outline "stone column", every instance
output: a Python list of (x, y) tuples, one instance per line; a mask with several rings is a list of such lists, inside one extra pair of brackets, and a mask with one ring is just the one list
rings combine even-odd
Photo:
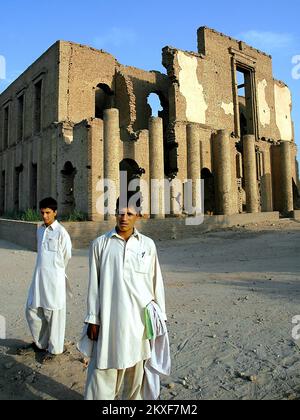
[(264, 166), (265, 170), (262, 178), (261, 179), (262, 202), (262, 211), (265, 212), (272, 212), (273, 210), (273, 203), (272, 186), (271, 165), (270, 154), (270, 150), (263, 152), (263, 158)]
[(256, 163), (255, 140), (255, 135), (245, 135), (243, 138), (243, 148), (244, 170), (245, 183), (246, 199), (246, 207), (248, 213), (258, 213), (258, 196), (257, 173)]
[[(86, 184), (82, 184), (82, 180), (77, 179), (77, 190), (74, 195), (75, 197), (76, 207), (82, 206), (83, 210), (85, 208), (87, 203), (89, 220), (96, 221), (104, 221), (104, 213), (101, 207), (105, 202), (100, 203), (99, 192), (99, 187), (104, 177), (104, 148), (103, 141), (104, 129), (103, 120), (99, 119), (92, 119), (88, 121), (88, 128), (85, 123), (79, 128), (80, 132), (75, 131), (73, 136), (84, 136), (88, 142), (88, 165), (90, 168), (88, 172), (88, 181), (87, 185), (88, 191), (88, 197), (83, 193)], [(81, 186), (78, 185), (80, 181)]]
[(214, 152), (214, 165), (216, 177), (216, 186), (217, 206), (219, 214), (228, 215), (232, 215), (232, 192), (231, 161), (231, 157), (230, 136), (228, 130), (219, 130), (215, 136), (213, 140)]
[[(163, 119), (156, 117), (151, 117), (149, 121), (149, 148), (150, 170), (151, 208), (151, 218), (165, 218), (165, 197), (164, 182), (165, 178), (164, 169), (164, 151), (163, 128)], [(159, 191), (157, 187), (158, 187), (157, 180), (160, 184)], [(156, 186), (154, 189), (154, 184)]]
[(291, 143), (287, 141), (283, 141), (280, 146), (281, 150), (281, 195), (282, 209), (283, 213), (287, 215), (293, 211), (293, 196), (292, 177), (292, 173), (291, 150)]
[(198, 192), (197, 183), (201, 177), (200, 172), (200, 145), (199, 132), (197, 126), (194, 124), (189, 124), (187, 127), (187, 175), (189, 180), (192, 180), (192, 204), (193, 208), (196, 208), (200, 197), (198, 199), (197, 194)]
[(114, 217), (113, 210), (114, 203), (115, 199), (119, 196), (120, 186), (120, 173), (119, 169), (120, 159), (119, 154), (120, 146), (119, 142), (120, 142), (119, 113), (118, 109), (111, 108), (113, 109), (106, 109), (104, 112), (104, 179), (109, 181), (109, 183), (114, 183), (115, 188), (114, 192), (109, 190), (113, 187), (108, 184), (108, 196), (111, 201), (109, 204), (111, 214), (106, 215), (105, 219), (108, 220)]

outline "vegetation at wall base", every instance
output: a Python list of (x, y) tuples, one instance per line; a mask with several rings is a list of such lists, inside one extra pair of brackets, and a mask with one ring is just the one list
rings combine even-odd
[[(39, 211), (31, 209), (27, 209), (26, 211), (20, 212), (14, 211), (10, 212), (6, 212), (6, 213), (0, 216), (0, 217), (4, 219), (21, 221), (30, 222), (42, 222), (42, 219)], [(68, 215), (60, 217), (57, 218), (63, 222), (80, 222), (87, 221), (88, 219), (88, 215), (82, 212), (75, 210), (73, 212)]]
[(41, 220), (41, 216), (39, 211), (31, 209), (27, 209), (26, 211), (20, 212), (14, 211), (10, 212), (6, 212), (2, 217), (4, 219), (16, 220), (30, 222), (40, 222)]

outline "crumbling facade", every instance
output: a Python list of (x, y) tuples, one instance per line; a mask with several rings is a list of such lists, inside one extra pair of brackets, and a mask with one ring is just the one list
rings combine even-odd
[[(206, 214), (234, 214), (278, 211), (288, 215), (295, 207), (298, 200), (296, 150), (291, 112), (291, 93), (285, 84), (273, 79), (271, 57), (249, 46), (203, 26), (198, 31), (198, 54), (169, 47), (163, 48), (163, 64), (167, 71), (166, 75), (153, 71), (148, 72), (119, 64), (113, 56), (103, 51), (68, 42), (58, 41), (0, 95), (0, 214), (36, 208), (39, 199), (50, 195), (58, 199), (61, 214), (68, 214), (75, 210), (88, 214), (89, 220), (103, 220), (103, 215), (99, 213), (99, 180), (108, 179), (119, 182), (119, 169), (127, 171), (129, 179), (137, 178), (150, 184), (151, 179), (177, 180), (176, 187), (171, 188), (171, 213), (184, 213), (182, 186), (186, 179), (204, 179), (204, 209)], [(158, 95), (162, 109), (157, 117), (153, 117), (148, 98), (151, 93)], [(156, 217), (166, 217), (165, 196), (161, 193)], [(152, 199), (150, 190), (148, 200)]]

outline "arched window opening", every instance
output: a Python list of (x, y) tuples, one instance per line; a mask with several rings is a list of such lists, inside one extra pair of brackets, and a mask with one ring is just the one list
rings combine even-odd
[[(158, 117), (162, 118), (163, 122), (164, 151), (164, 156), (165, 160), (164, 164), (165, 168), (165, 175), (168, 177), (172, 177), (171, 173), (172, 169), (169, 163), (172, 158), (169, 154), (173, 152), (169, 148), (169, 140), (168, 142), (169, 134), (169, 101), (165, 96), (162, 91), (157, 90), (150, 93), (147, 98), (147, 113), (143, 117), (145, 121), (145, 127), (148, 127), (148, 122), (150, 117)], [(173, 167), (177, 167), (177, 163), (174, 163)], [(175, 157), (177, 162), (177, 155), (172, 156)]]
[(156, 117), (161, 116), (163, 109), (160, 97), (159, 96), (157, 93), (152, 93), (148, 96), (147, 101), (148, 106), (151, 108), (151, 116)]
[(104, 84), (99, 84), (95, 89), (95, 118), (98, 118), (103, 120), (103, 114), (105, 109), (109, 109), (113, 107), (113, 102), (114, 92), (110, 89), (108, 85)]

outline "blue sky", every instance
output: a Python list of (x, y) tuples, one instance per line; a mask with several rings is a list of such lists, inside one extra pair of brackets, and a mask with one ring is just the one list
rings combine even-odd
[[(197, 51), (197, 41), (196, 32), (198, 27), (207, 26), (236, 38), (243, 40), (273, 56), (274, 77), (287, 83), (292, 91), (294, 108), (293, 115), (296, 131), (296, 142), (300, 147), (300, 69), (294, 68), (300, 61), (300, 29), (299, 25), (300, 5), (299, 0), (287, 0), (283, 2), (265, 0), (246, 2), (232, 0), (222, 1), (170, 0), (145, 2), (141, 0), (113, 1), (93, 0), (89, 1), (69, 0), (64, 1), (2, 0), (0, 8), (0, 92), (21, 73), (52, 44), (59, 39), (77, 42), (103, 49), (113, 54), (121, 63), (149, 70), (153, 69), (165, 72), (161, 64), (161, 49), (167, 45), (190, 51)], [(3, 56), (6, 64), (6, 80), (3, 80)], [(294, 78), (299, 74), (299, 79)]]

